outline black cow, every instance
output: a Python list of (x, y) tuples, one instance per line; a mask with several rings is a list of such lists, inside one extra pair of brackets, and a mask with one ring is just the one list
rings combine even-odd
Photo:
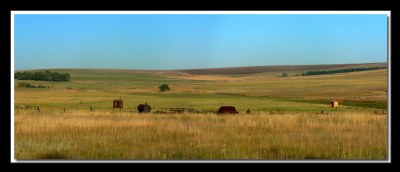
[(139, 104), (137, 108), (140, 113), (147, 113), (151, 111), (151, 107), (146, 103), (144, 104)]

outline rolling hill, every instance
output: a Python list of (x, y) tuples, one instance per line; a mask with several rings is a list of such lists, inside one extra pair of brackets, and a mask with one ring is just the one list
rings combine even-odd
[(340, 64), (318, 65), (290, 65), (268, 66), (260, 66), (238, 67), (218, 68), (196, 69), (190, 69), (178, 70), (178, 71), (189, 74), (196, 75), (232, 75), (253, 74), (269, 72), (295, 71), (316, 70), (328, 70), (344, 68), (370, 67), (376, 67), (387, 66), (387, 63), (361, 63), (359, 64)]

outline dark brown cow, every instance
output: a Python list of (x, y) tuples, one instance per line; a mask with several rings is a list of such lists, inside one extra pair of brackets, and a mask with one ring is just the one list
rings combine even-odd
[(140, 113), (147, 113), (151, 111), (151, 107), (146, 103), (144, 104), (139, 104), (137, 108)]
[(114, 100), (113, 103), (113, 108), (123, 108), (123, 100)]
[(236, 111), (235, 107), (231, 106), (221, 106), (218, 111), (217, 113), (220, 114), (235, 114), (240, 112)]

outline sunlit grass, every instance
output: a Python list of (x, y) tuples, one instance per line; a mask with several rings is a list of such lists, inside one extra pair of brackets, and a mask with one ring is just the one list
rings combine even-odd
[(143, 115), (134, 113), (104, 112), (40, 113), (34, 112), (20, 112), (15, 114), (15, 159), (44, 159), (48, 158), (75, 159), (127, 159), (138, 160), (142, 159), (153, 160), (178, 159), (183, 160), (242, 159), (290, 160), (301, 159), (355, 159), (366, 160), (387, 159), (387, 116), (362, 113), (344, 113), (332, 115), (306, 114), (294, 114), (272, 115), (263, 113), (229, 116), (220, 116), (213, 114), (177, 114), (171, 115), (149, 114)]

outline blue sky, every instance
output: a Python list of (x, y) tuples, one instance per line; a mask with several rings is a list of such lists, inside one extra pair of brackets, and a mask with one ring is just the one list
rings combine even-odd
[(128, 69), (181, 69), (249, 66), (322, 64), (364, 63), (377, 62), (387, 62), (387, 16), (383, 14), (289, 14), (155, 14), (113, 14), (15, 14), (14, 36), (15, 50), (14, 66), (16, 70), (31, 69), (60, 68), (105, 68)]

